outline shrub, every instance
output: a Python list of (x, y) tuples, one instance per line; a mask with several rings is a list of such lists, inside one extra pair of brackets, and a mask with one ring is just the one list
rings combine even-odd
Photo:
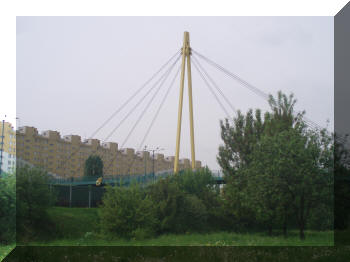
[(158, 222), (156, 216), (155, 207), (151, 200), (143, 193), (140, 187), (134, 185), (129, 188), (116, 186), (112, 187), (107, 187), (107, 190), (103, 198), (103, 202), (99, 210), (101, 230), (104, 235), (115, 236), (129, 238), (142, 234), (138, 230), (142, 229), (146, 231), (148, 236), (154, 235), (154, 234), (157, 229)]
[(48, 185), (48, 174), (43, 170), (26, 166), (24, 167), (17, 168), (16, 173), (17, 186), (16, 187), (16, 207), (17, 211), (16, 215), (17, 229), (17, 240), (21, 242), (22, 241), (34, 240), (36, 237), (50, 234), (53, 232), (54, 226), (50, 220), (46, 210), (50, 207), (53, 206), (54, 200)]
[(207, 220), (207, 211), (205, 206), (202, 201), (195, 195), (191, 195), (181, 190), (175, 179), (165, 179), (151, 186), (149, 190), (149, 196), (155, 204), (157, 208), (157, 216), (160, 222), (160, 233), (183, 233), (189, 231), (198, 231), (205, 227)]
[(221, 229), (223, 222), (223, 201), (220, 195), (219, 185), (216, 184), (213, 178), (211, 171), (207, 167), (201, 169), (194, 172), (191, 170), (187, 170), (180, 174), (172, 178), (182, 191), (188, 194), (193, 195), (200, 199), (202, 204), (205, 205), (207, 222), (205, 227), (208, 231), (208, 229)]
[(15, 192), (16, 188), (16, 181), (14, 175), (8, 175), (0, 178), (0, 243), (4, 243), (7, 244), (15, 241), (16, 213), (16, 196)]

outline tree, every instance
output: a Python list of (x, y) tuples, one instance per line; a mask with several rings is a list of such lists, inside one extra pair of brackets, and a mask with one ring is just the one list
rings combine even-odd
[[(291, 93), (288, 97), (279, 91), (276, 99), (270, 94), (269, 101), (271, 112), (265, 112), (263, 119), (259, 109), (255, 110), (255, 117), (251, 108), (244, 116), (239, 110), (237, 116), (233, 119), (232, 126), (226, 118), (224, 125), (221, 121), (221, 137), (224, 143), (219, 149), (219, 153), (217, 159), (224, 173), (227, 184), (224, 190), (225, 206), (229, 216), (235, 217), (235, 223), (244, 226), (250, 226), (255, 222), (254, 218), (254, 212), (249, 205), (244, 205), (244, 200), (248, 192), (245, 192), (249, 178), (244, 170), (248, 166), (253, 159), (251, 157), (252, 152), (263, 136), (270, 136), (272, 137), (280, 132), (294, 127), (299, 128), (302, 122), (301, 120), (303, 113), (294, 116), (294, 108), (296, 101)], [(287, 206), (283, 209), (287, 210)]]
[[(227, 183), (224, 192), (225, 205), (237, 222), (247, 226), (259, 222), (266, 225), (271, 235), (273, 225), (282, 225), (285, 235), (292, 210), (297, 214), (296, 218), (300, 231), (300, 237), (304, 239), (304, 229), (311, 210), (316, 206), (317, 198), (319, 203), (324, 201), (329, 208), (330, 190), (332, 183), (331, 150), (331, 139), (324, 130), (315, 132), (308, 130), (303, 119), (305, 112), (294, 114), (294, 108), (296, 101), (292, 94), (288, 96), (279, 91), (276, 99), (270, 95), (269, 100), (271, 111), (264, 114), (264, 121), (261, 120), (261, 112), (257, 110), (254, 118), (250, 109), (245, 117), (239, 112), (232, 125), (227, 120), (225, 125), (221, 124), (221, 135), (225, 145), (219, 147), (218, 161), (224, 172)], [(258, 221), (254, 221), (255, 216)]]
[(47, 172), (41, 169), (26, 166), (16, 168), (16, 218), (17, 240), (20, 241), (34, 240), (39, 234), (47, 234), (52, 232), (54, 228), (47, 214), (47, 209), (53, 205), (54, 201), (53, 195), (50, 192)]
[(295, 114), (294, 107), (297, 101), (292, 94), (288, 96), (279, 91), (275, 99), (271, 94), (268, 101), (272, 112), (266, 112), (262, 119), (261, 110), (257, 109), (256, 108), (254, 116), (251, 108), (244, 116), (238, 109), (237, 116), (233, 119), (232, 126), (228, 119), (220, 122), (221, 130), (221, 137), (224, 143), (224, 145), (219, 146), (219, 153), (217, 159), (226, 177), (233, 176), (236, 170), (249, 164), (250, 160), (250, 155), (252, 152), (254, 147), (259, 141), (263, 134), (273, 136), (281, 131), (291, 128), (299, 129), (305, 127), (302, 118), (305, 112)]
[(88, 177), (92, 177), (103, 176), (103, 162), (100, 156), (94, 155), (90, 155), (86, 161), (85, 162), (84, 172), (84, 176)]
[(2, 176), (0, 179), (0, 243), (4, 243), (7, 244), (15, 241), (16, 225), (15, 220), (16, 222), (16, 182), (14, 173), (6, 176)]
[[(247, 194), (247, 204), (256, 211), (257, 217), (265, 221), (269, 221), (269, 228), (270, 230), (275, 219), (283, 221), (285, 217), (291, 215), (284, 212), (286, 207), (295, 214), (296, 221), (298, 225), (301, 239), (305, 238), (304, 231), (308, 220), (312, 211), (318, 207), (332, 196), (332, 172), (329, 172), (329, 163), (331, 148), (331, 140), (323, 139), (321, 134), (309, 131), (302, 133), (294, 129), (290, 129), (273, 136), (264, 136), (256, 147), (251, 156), (252, 160), (250, 165), (244, 170), (248, 177)], [(328, 218), (323, 216), (323, 220)]]
[(249, 155), (252, 151), (255, 144), (263, 133), (264, 125), (261, 116), (261, 110), (255, 110), (255, 119), (252, 110), (249, 110), (245, 117), (239, 110), (236, 118), (234, 118), (231, 126), (228, 119), (220, 122), (221, 128), (221, 137), (224, 143), (224, 145), (219, 146), (219, 154), (217, 158), (219, 164), (223, 170), (226, 177), (233, 176), (235, 172), (241, 167), (249, 163)]
[(336, 229), (343, 230), (348, 227), (350, 210), (350, 151), (347, 144), (348, 140), (348, 135), (342, 136), (335, 134), (334, 151), (334, 169), (335, 183), (334, 187), (335, 193), (335, 211), (334, 226)]

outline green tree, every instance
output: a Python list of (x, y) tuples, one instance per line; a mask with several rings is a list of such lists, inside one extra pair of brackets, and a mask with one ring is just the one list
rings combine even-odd
[[(290, 129), (273, 136), (264, 136), (256, 147), (251, 156), (252, 160), (250, 165), (245, 169), (248, 179), (246, 195), (246, 201), (251, 208), (256, 210), (257, 218), (263, 221), (267, 221), (269, 230), (272, 230), (272, 226), (282, 220), (291, 215), (290, 210), (294, 213), (299, 230), (301, 239), (305, 239), (304, 231), (311, 212), (330, 199), (332, 195), (332, 172), (329, 172), (329, 161), (331, 149), (331, 139), (324, 139), (322, 134), (318, 134), (314, 132), (307, 131), (302, 134), (298, 131), (294, 129)], [(328, 218), (323, 216), (323, 220)]]
[[(254, 149), (263, 136), (273, 136), (284, 130), (292, 128), (302, 128), (302, 117), (304, 113), (294, 115), (294, 108), (296, 100), (292, 94), (288, 96), (279, 91), (275, 99), (271, 94), (268, 101), (272, 112), (266, 112), (262, 120), (261, 110), (257, 109), (254, 116), (252, 110), (248, 110), (245, 116), (239, 111), (236, 117), (233, 119), (232, 124), (226, 119), (224, 125), (221, 121), (221, 137), (224, 143), (219, 149), (219, 153), (217, 159), (224, 173), (227, 184), (224, 190), (224, 203), (227, 214), (236, 225), (251, 227), (251, 224), (255, 222), (254, 215), (254, 211), (247, 205), (243, 204), (247, 194), (246, 190), (249, 177), (247, 172), (243, 170), (249, 166), (252, 160), (251, 155)], [(286, 206), (282, 209), (287, 212), (288, 208), (286, 201)], [(285, 217), (288, 217), (286, 213)]]
[(103, 162), (100, 156), (94, 155), (90, 155), (86, 161), (85, 162), (84, 172), (84, 176), (88, 177), (92, 177), (103, 176)]
[[(218, 161), (224, 172), (227, 183), (224, 192), (224, 200), (225, 208), (238, 224), (249, 226), (261, 223), (271, 232), (273, 227), (277, 225), (282, 225), (285, 235), (292, 212), (297, 214), (295, 220), (300, 230), (300, 237), (304, 239), (304, 229), (311, 211), (316, 206), (317, 198), (319, 203), (324, 203), (328, 210), (331, 208), (330, 186), (332, 182), (331, 137), (327, 136), (325, 131), (315, 132), (308, 130), (303, 119), (305, 112), (299, 113), (294, 112), (296, 101), (292, 94), (288, 96), (279, 91), (276, 98), (270, 95), (269, 100), (271, 112), (265, 113), (263, 122), (258, 109), (254, 118), (250, 109), (245, 117), (239, 112), (232, 125), (227, 120), (224, 126), (221, 122), (222, 138), (225, 144), (219, 148)], [(320, 185), (319, 192), (315, 192), (316, 185)]]
[(16, 231), (15, 229), (16, 225), (15, 220), (16, 222), (16, 184), (15, 175), (11, 174), (12, 175), (2, 176), (0, 179), (0, 243), (4, 243), (7, 244), (15, 241), (15, 235)]
[(48, 235), (52, 232), (54, 228), (47, 214), (47, 209), (54, 205), (54, 198), (50, 191), (47, 172), (40, 169), (26, 166), (16, 168), (16, 218), (17, 240), (18, 242), (33, 240), (40, 235)]
[(348, 142), (348, 135), (343, 136), (335, 135), (334, 150), (334, 173), (335, 183), (334, 187), (335, 193), (335, 211), (334, 226), (336, 229), (343, 230), (347, 228), (349, 223), (350, 205), (350, 152)]
[(245, 116), (239, 110), (236, 118), (233, 119), (232, 126), (227, 118), (225, 122), (221, 121), (221, 137), (224, 143), (224, 145), (219, 146), (219, 153), (217, 159), (226, 177), (233, 176), (239, 168), (249, 163), (249, 156), (252, 151), (254, 146), (264, 132), (264, 123), (263, 123), (260, 110), (255, 110), (255, 118), (253, 115), (253, 111), (249, 110)]

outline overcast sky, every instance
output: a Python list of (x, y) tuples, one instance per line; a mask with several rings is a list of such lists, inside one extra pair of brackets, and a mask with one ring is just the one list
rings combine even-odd
[[(190, 31), (191, 47), (265, 92), (275, 94), (280, 90), (288, 94), (293, 92), (298, 101), (297, 110), (306, 110), (306, 116), (323, 127), (329, 119), (329, 129), (333, 130), (334, 108), (333, 17), (17, 17), (17, 114), (21, 125), (36, 126), (40, 131), (57, 129), (62, 135), (79, 134), (84, 138), (88, 137), (177, 51), (182, 47), (183, 31)], [(218, 147), (221, 143), (219, 121), (226, 116), (197, 73), (196, 69), (192, 66), (196, 158), (213, 169), (219, 169), (216, 159)], [(145, 143), (149, 148), (162, 147), (164, 155), (174, 155), (179, 91), (179, 76), (176, 81)], [(245, 112), (250, 108), (268, 109), (267, 102), (236, 82), (202, 61), (203, 65), (235, 108)], [(178, 63), (143, 118), (123, 147), (138, 148), (152, 118), (178, 68)], [(190, 158), (189, 122), (187, 89), (185, 88), (180, 158)], [(121, 146), (135, 122), (151, 97), (147, 98), (141, 105), (108, 140), (116, 142)], [(142, 95), (142, 93), (94, 137), (103, 140), (124, 117)], [(144, 91), (152, 87), (152, 82)]]

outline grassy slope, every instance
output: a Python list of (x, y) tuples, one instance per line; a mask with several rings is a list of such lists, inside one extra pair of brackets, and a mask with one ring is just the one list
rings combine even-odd
[(56, 225), (58, 230), (60, 233), (59, 238), (71, 239), (75, 239), (84, 236), (86, 232), (97, 232), (98, 228), (98, 217), (97, 208), (74, 208), (54, 207), (49, 210), (49, 215), (52, 220)]
[(66, 246), (86, 245), (99, 246), (333, 246), (333, 232), (314, 232), (306, 231), (306, 241), (300, 241), (296, 232), (291, 232), (290, 236), (286, 239), (281, 236), (270, 237), (263, 234), (242, 234), (223, 232), (204, 234), (169, 235), (163, 235), (156, 238), (141, 240), (126, 240), (122, 239), (110, 240), (110, 241), (98, 238), (91, 237), (82, 237), (78, 239), (65, 239), (57, 240), (47, 243), (31, 243), (35, 245)]
[(31, 245), (70, 246), (90, 245), (109, 246), (174, 246), (260, 246), (332, 246), (334, 242), (333, 237), (333, 231), (328, 231), (324, 232), (306, 231), (306, 240), (300, 242), (297, 231), (290, 231), (287, 239), (283, 238), (282, 234), (270, 237), (264, 233), (242, 234), (227, 232), (219, 232), (204, 234), (199, 234), (195, 233), (179, 235), (162, 235), (153, 239), (137, 240), (132, 240), (116, 239), (111, 241), (103, 239), (98, 236), (98, 208), (68, 208), (56, 207), (49, 210), (49, 215), (56, 225), (59, 233), (51, 242), (32, 242)]
[(16, 245), (8, 245), (4, 246), (0, 245), (0, 261), (2, 261), (7, 255), (8, 254), (10, 253), (15, 246)]

